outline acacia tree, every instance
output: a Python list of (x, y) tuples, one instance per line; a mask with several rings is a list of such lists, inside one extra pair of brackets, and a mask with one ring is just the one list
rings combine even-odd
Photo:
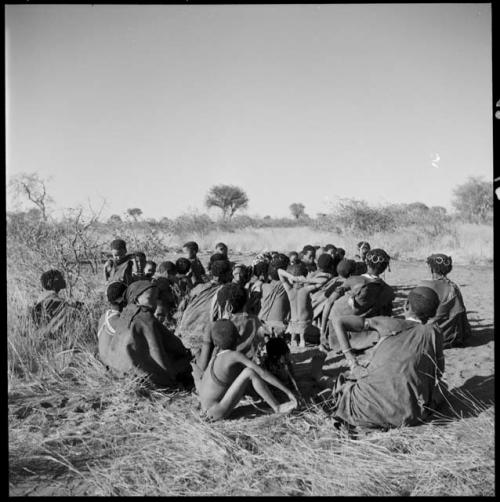
[(298, 219), (305, 216), (305, 208), (304, 204), (300, 203), (292, 203), (289, 207), (290, 210), (292, 214), (292, 216)]
[(487, 221), (492, 212), (493, 206), (493, 188), (492, 183), (485, 181), (477, 177), (469, 177), (465, 183), (458, 186), (453, 190), (453, 197), (452, 204), (462, 218), (466, 221), (474, 223), (479, 223)]
[(248, 207), (248, 197), (244, 190), (236, 186), (230, 185), (222, 185), (216, 185), (211, 187), (206, 197), (205, 204), (208, 209), (212, 207), (219, 207), (222, 211), (223, 219), (232, 218), (236, 211)]
[(29, 201), (33, 203), (40, 212), (43, 221), (47, 221), (48, 215), (48, 207), (54, 200), (48, 195), (46, 186), (48, 179), (41, 178), (37, 173), (22, 173), (11, 178), (9, 185), (14, 194), (20, 196), (25, 196)]
[(127, 209), (127, 214), (133, 218), (136, 223), (138, 219), (143, 213), (142, 210), (139, 208), (131, 208)]

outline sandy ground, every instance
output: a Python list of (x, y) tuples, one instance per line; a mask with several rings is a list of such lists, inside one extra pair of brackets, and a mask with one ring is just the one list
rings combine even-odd
[[(456, 266), (449, 277), (460, 286), (473, 332), (472, 338), (466, 347), (445, 350), (446, 378), (452, 393), (458, 389), (469, 393), (477, 400), (485, 404), (494, 404), (494, 340), (493, 313), (493, 271), (491, 266)], [(39, 496), (76, 495), (97, 495), (87, 483), (77, 476), (73, 477), (67, 472), (59, 478), (40, 476), (35, 480), (31, 478), (22, 483), (10, 487), (10, 496), (31, 495)], [(409, 290), (417, 284), (419, 280), (428, 277), (428, 269), (424, 263), (395, 262), (391, 266), (391, 272), (386, 272), (385, 277), (386, 282), (395, 288), (397, 297), (395, 314), (400, 313), (403, 302)], [(304, 349), (293, 349), (293, 355), (299, 387), (305, 395), (310, 394), (313, 387), (310, 375), (312, 357), (319, 352), (317, 348), (311, 346)], [(347, 368), (344, 358), (329, 355), (324, 364), (325, 373), (334, 376)], [(234, 417), (244, 416), (250, 419), (255, 415), (255, 408), (248, 404), (240, 406), (235, 412)], [(470, 409), (459, 401), (455, 401), (453, 406), (466, 416)], [(17, 408), (22, 404), (9, 396), (9, 406)], [(244, 262), (249, 262), (248, 257), (236, 257)]]

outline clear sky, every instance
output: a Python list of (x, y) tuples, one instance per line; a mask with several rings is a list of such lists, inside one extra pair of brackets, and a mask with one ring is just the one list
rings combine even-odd
[(302, 202), (311, 216), (328, 210), (328, 201), (343, 196), (375, 202), (419, 202), (450, 207), (452, 188), (472, 175), (492, 179), (491, 13), (490, 4), (403, 4), (333, 5), (176, 6), (98, 5), (6, 5), (6, 78), (7, 176), (34, 171), (45, 177), (53, 176), (49, 189), (59, 207), (106, 200), (105, 216), (139, 206), (147, 217), (174, 217), (192, 208), (202, 210), (207, 188), (216, 183), (237, 184), (247, 191), (250, 201), (248, 214), (286, 216), (291, 202)]

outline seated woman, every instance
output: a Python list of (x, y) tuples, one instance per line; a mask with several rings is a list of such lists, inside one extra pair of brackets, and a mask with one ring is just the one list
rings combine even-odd
[(457, 347), (461, 347), (471, 335), (471, 328), (468, 320), (464, 303), (459, 287), (453, 282), (446, 277), (452, 271), (452, 257), (442, 254), (433, 254), (426, 259), (433, 279), (421, 281), (419, 285), (431, 288), (437, 293), (440, 303), (433, 321), (439, 325), (443, 334), (444, 348)]
[[(417, 287), (410, 292), (405, 307), (405, 320), (382, 316), (367, 319), (359, 316), (343, 316), (335, 320), (335, 328), (339, 338), (341, 347), (351, 368), (351, 374), (348, 380), (342, 373), (335, 384), (321, 373), (321, 366), (326, 355), (313, 361), (313, 378), (323, 387), (332, 388), (333, 416), (348, 425), (371, 428), (387, 428), (418, 424), (437, 408), (442, 401), (445, 388), (442, 378), (444, 370), (444, 361), (442, 337), (439, 327), (428, 322), (435, 314), (439, 304), (439, 298), (431, 288)], [(379, 334), (379, 339), (370, 362), (366, 367), (361, 366), (353, 354), (347, 332), (360, 332), (364, 330), (374, 330)]]
[[(394, 290), (379, 277), (388, 267), (390, 259), (389, 255), (382, 249), (373, 249), (366, 254), (366, 260), (368, 272), (360, 276), (354, 275), (347, 279), (342, 286), (336, 289), (326, 302), (322, 316), (321, 331), (324, 339), (328, 322), (343, 315), (360, 315), (364, 317), (372, 317), (378, 315), (390, 316), (392, 312), (392, 303), (395, 297)], [(329, 334), (328, 339), (330, 350), (334, 347), (337, 341), (331, 321), (328, 327)]]
[(191, 353), (178, 338), (156, 319), (154, 315), (157, 305), (158, 289), (155, 284), (147, 280), (139, 280), (129, 285), (125, 294), (127, 305), (123, 310), (116, 327), (116, 331), (110, 343), (107, 363), (110, 368), (119, 372), (126, 372), (139, 369), (139, 373), (148, 376), (153, 383), (160, 386), (177, 386), (181, 384), (188, 386), (192, 385), (190, 361), (192, 357)]
[(59, 292), (66, 287), (66, 282), (62, 273), (58, 270), (53, 269), (42, 273), (40, 279), (43, 292), (34, 306), (30, 310), (31, 316), (36, 325), (39, 330), (39, 336), (54, 336), (61, 331), (66, 321), (72, 313), (84, 305), (80, 302), (71, 303), (59, 296)]
[[(229, 416), (246, 392), (250, 384), (257, 393), (272, 409), (276, 413), (286, 413), (297, 407), (297, 401), (293, 393), (280, 382), (274, 375), (258, 366), (236, 349), (239, 337), (238, 331), (232, 322), (226, 318), (214, 322), (211, 329), (211, 337), (215, 346), (208, 367), (204, 372), (198, 385), (199, 398), (202, 409), (206, 417), (211, 420), (219, 420)], [(272, 385), (287, 395), (288, 401), (282, 404), (278, 402), (271, 392), (267, 384)]]

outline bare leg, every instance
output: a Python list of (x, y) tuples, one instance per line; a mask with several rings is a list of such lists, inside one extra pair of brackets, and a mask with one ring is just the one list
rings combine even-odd
[(199, 394), (199, 386), (201, 382), (203, 374), (203, 372), (195, 362), (191, 362), (192, 370), (192, 374), (194, 381), (195, 388), (198, 394)]
[(226, 392), (221, 401), (213, 405), (207, 410), (207, 414), (212, 418), (217, 420), (225, 417), (234, 409), (245, 393), (248, 383), (251, 382), (253, 387), (266, 403), (276, 412), (288, 411), (287, 404), (280, 405), (271, 393), (265, 382), (251, 369), (245, 368), (238, 376)]

